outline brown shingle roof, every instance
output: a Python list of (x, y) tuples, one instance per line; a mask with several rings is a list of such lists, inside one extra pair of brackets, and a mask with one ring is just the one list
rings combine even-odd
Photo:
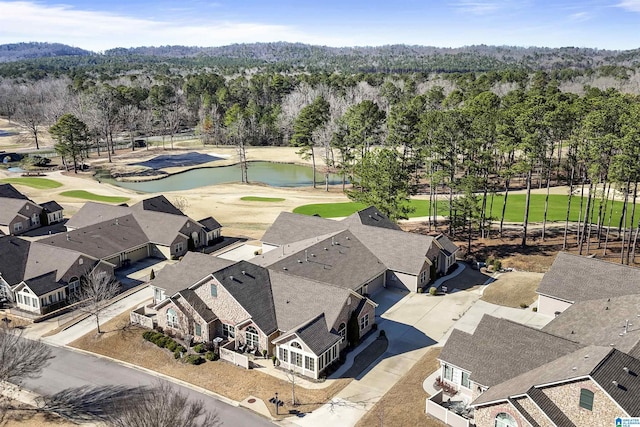
[(592, 378), (627, 412), (630, 417), (640, 417), (640, 360), (637, 359), (617, 350), (613, 350), (598, 367), (595, 368), (591, 374)]
[(150, 284), (164, 290), (166, 295), (170, 296), (193, 285), (200, 280), (214, 272), (233, 264), (233, 261), (228, 260), (196, 252), (187, 252), (179, 263), (166, 266), (156, 273), (156, 277)]
[(632, 267), (566, 253), (559, 252), (550, 269), (543, 277), (537, 291), (540, 294), (546, 295), (574, 303), (580, 301), (599, 299), (605, 296), (612, 298), (632, 294), (640, 294), (640, 269)]

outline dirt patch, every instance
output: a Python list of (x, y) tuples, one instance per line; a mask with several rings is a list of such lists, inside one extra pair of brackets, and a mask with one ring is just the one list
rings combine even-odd
[(425, 399), (430, 396), (424, 390), (422, 385), (425, 378), (439, 368), (438, 358), (441, 348), (431, 348), (425, 354), (359, 421), (355, 427), (361, 427), (377, 425), (412, 426), (442, 427), (447, 425), (425, 414)]
[[(246, 370), (222, 361), (207, 362), (199, 366), (194, 366), (175, 360), (171, 353), (158, 347), (142, 338), (143, 328), (128, 325), (129, 313), (123, 313), (105, 324), (103, 328), (104, 333), (99, 335), (92, 332), (70, 344), (71, 346), (120, 360), (164, 374), (209, 390), (236, 401), (241, 401), (251, 396), (257, 397), (266, 402), (278, 392), (284, 402), (284, 406), (280, 408), (280, 413), (288, 413), (290, 409), (306, 413), (311, 412), (330, 400), (333, 396), (347, 385), (352, 379), (333, 380), (330, 386), (320, 389), (306, 389), (296, 385), (296, 395), (299, 405), (291, 406), (291, 384), (259, 371), (259, 369)], [(267, 405), (273, 416), (275, 416), (273, 405)]]
[(520, 308), (522, 303), (528, 306), (535, 302), (537, 298), (536, 290), (543, 276), (543, 273), (521, 272), (507, 272), (499, 275), (497, 279), (486, 288), (483, 294), (482, 300), (491, 303), (509, 307)]
[(0, 427), (40, 427), (44, 426), (67, 427), (73, 427), (77, 425), (54, 414), (42, 411), (34, 407), (12, 400), (9, 402), (11, 406), (8, 410), (4, 421), (0, 423)]

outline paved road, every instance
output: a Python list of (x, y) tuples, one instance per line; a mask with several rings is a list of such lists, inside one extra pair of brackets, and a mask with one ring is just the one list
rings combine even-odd
[[(159, 380), (155, 377), (142, 371), (123, 366), (105, 359), (80, 353), (57, 347), (51, 347), (55, 357), (39, 378), (25, 381), (23, 387), (41, 395), (51, 395), (67, 388), (86, 386), (104, 386), (108, 385), (139, 386), (152, 385)], [(211, 411), (217, 411), (219, 417), (225, 426), (245, 426), (249, 427), (258, 426), (273, 426), (271, 422), (247, 410), (229, 405), (220, 401), (213, 397), (170, 382), (172, 387), (187, 395), (191, 398), (204, 401), (207, 409)]]

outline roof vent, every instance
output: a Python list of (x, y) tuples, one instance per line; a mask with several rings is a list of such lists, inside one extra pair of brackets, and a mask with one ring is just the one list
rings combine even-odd
[(372, 215), (368, 215), (369, 218), (372, 218)]
[(587, 355), (584, 356), (584, 359), (588, 359), (589, 357), (588, 353)]
[(350, 240), (349, 236), (344, 237), (347, 239), (345, 240)]
[(618, 382), (614, 380), (613, 382), (612, 380), (612, 384), (617, 387), (618, 387), (619, 383)]
[(115, 220), (115, 225), (119, 225), (119, 220), (117, 217)]
[(577, 367), (573, 366), (575, 367), (572, 367), (572, 370), (575, 371), (577, 370)]
[(298, 263), (302, 263), (302, 260), (298, 259), (297, 261)]
[(629, 373), (629, 368), (625, 366), (624, 368), (623, 366), (623, 370), (628, 373)]
[(325, 249), (323, 250), (328, 251), (328, 248), (326, 247), (323, 248)]
[(287, 271), (289, 269), (286, 267), (287, 266), (283, 267), (283, 270)]
[(241, 274), (242, 272), (242, 275), (246, 275), (246, 274), (245, 270), (242, 270)]
[(230, 274), (229, 279), (233, 281), (234, 280), (234, 276), (232, 274), (231, 276)]

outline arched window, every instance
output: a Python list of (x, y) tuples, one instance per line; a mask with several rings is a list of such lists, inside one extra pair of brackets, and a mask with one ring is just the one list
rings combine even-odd
[(291, 347), (298, 349), (302, 349), (301, 345), (297, 342), (296, 343), (295, 341), (291, 343)]
[(495, 422), (495, 427), (518, 427), (518, 425), (516, 421), (510, 414), (506, 413), (500, 413), (496, 415)]
[(341, 343), (345, 341), (346, 337), (346, 325), (344, 322), (339, 325), (338, 332), (341, 337)]
[(259, 342), (259, 338), (257, 330), (252, 326), (250, 326), (246, 328), (245, 332), (246, 344), (247, 344), (249, 348), (257, 349), (258, 347)]
[(178, 328), (179, 326), (178, 317), (176, 311), (173, 309), (169, 308), (166, 313), (167, 317), (167, 326), (173, 328)]

